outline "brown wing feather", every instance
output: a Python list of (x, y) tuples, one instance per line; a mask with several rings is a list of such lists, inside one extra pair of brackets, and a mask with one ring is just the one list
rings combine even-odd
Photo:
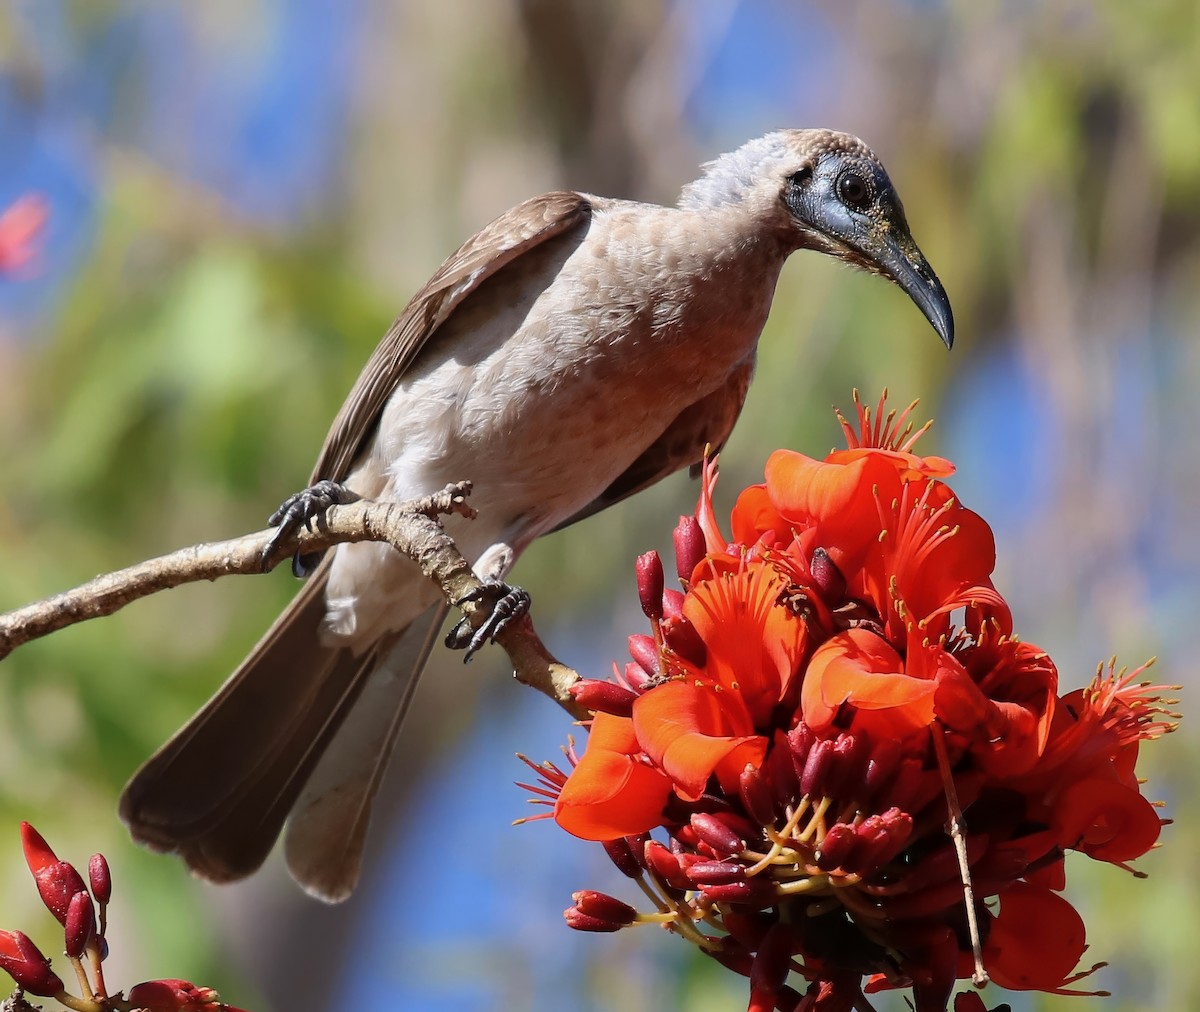
[(754, 371), (754, 364), (751, 360), (732, 372), (724, 385), (684, 410), (644, 452), (590, 504), (553, 530), (561, 530), (649, 487), (678, 470), (690, 465), (693, 469), (692, 477), (698, 476), (697, 468), (707, 448), (714, 454), (723, 447), (741, 411)]
[(465, 242), (414, 296), (389, 329), (367, 363), (335, 419), (314, 468), (311, 481), (345, 479), (387, 401), (410, 365), (453, 311), (482, 282), (529, 249), (581, 224), (591, 216), (592, 202), (586, 195), (570, 191), (556, 191), (533, 198), (507, 211)]

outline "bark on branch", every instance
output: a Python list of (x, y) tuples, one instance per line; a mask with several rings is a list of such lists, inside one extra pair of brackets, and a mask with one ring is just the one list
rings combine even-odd
[[(331, 507), (314, 530), (301, 530), (263, 558), (276, 532), (269, 529), (222, 542), (197, 544), (96, 578), (80, 586), (0, 616), (0, 660), (25, 643), (86, 620), (108, 615), (143, 597), (192, 582), (267, 572), (296, 552), (315, 553), (345, 542), (384, 541), (416, 562), (424, 574), (438, 585), (446, 601), (476, 627), (487, 617), (488, 604), (464, 600), (482, 584), (439, 521), (440, 516), (456, 514), (472, 519), (476, 514), (466, 501), (471, 491), (471, 482), (459, 482), (423, 499), (404, 502), (359, 501)], [(578, 720), (589, 716), (573, 699), (568, 690), (581, 676), (552, 657), (527, 617), (500, 632), (495, 641), (508, 653), (516, 679), (554, 699)]]

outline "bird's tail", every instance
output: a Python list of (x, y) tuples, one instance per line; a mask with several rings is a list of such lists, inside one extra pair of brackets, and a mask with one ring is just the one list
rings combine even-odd
[[(245, 660), (207, 704), (136, 772), (121, 796), (120, 813), (135, 840), (152, 848), (180, 854), (193, 871), (216, 882), (246, 877), (263, 863), (307, 783), (288, 862), (302, 887), (325, 900), (343, 899), (354, 885), (371, 801), (427, 654), (434, 618), (431, 612), (361, 654), (321, 641), (320, 632), (324, 612), (328, 562), (322, 565)], [(357, 744), (337, 736), (380, 663), (398, 666), (384, 679), (391, 693), (372, 690), (376, 705), (394, 704), (384, 732)], [(330, 826), (321, 816), (329, 805), (329, 791), (352, 783), (354, 819)], [(329, 814), (339, 820), (349, 810), (338, 802)], [(350, 724), (382, 723), (379, 712), (373, 720), (352, 718)], [(420, 647), (402, 649), (416, 639)]]

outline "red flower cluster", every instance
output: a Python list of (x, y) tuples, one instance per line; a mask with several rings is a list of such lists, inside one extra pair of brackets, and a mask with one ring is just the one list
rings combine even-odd
[[(654, 552), (638, 560), (638, 585), (653, 635), (630, 638), (632, 660), (614, 682), (583, 680), (573, 692), (594, 713), (586, 750), (567, 775), (548, 763), (536, 767), (557, 824), (577, 837), (602, 842), (621, 870), (638, 880), (657, 908), (646, 915), (599, 893), (579, 893), (566, 919), (573, 927), (608, 931), (641, 921), (661, 922), (750, 980), (750, 1010), (843, 1010), (868, 1008), (863, 992), (908, 987), (917, 1012), (947, 1009), (957, 978), (1062, 994), (1083, 975), (1074, 972), (1085, 949), (1083, 920), (1061, 894), (1067, 849), (1124, 867), (1154, 845), (1163, 822), (1140, 791), (1134, 768), (1140, 742), (1172, 729), (1159, 689), (1104, 668), (1088, 688), (1059, 697), (1056, 668), (1045, 652), (1014, 637), (1010, 609), (991, 582), (996, 552), (990, 527), (942, 482), (954, 469), (942, 458), (916, 456), (909, 414), (866, 409), (857, 402), (857, 429), (839, 415), (849, 446), (821, 460), (782, 450), (768, 458), (764, 483), (743, 490), (733, 511), (731, 542), (720, 533), (711, 502), (716, 467), (708, 468), (697, 514), (681, 519), (674, 541), (683, 592), (665, 589), (661, 563)], [(787, 983), (792, 972), (809, 983), (803, 995)]]
[(119, 993), (107, 994), (102, 965), (107, 956), (107, 908), (112, 892), (111, 872), (104, 856), (96, 853), (89, 861), (87, 884), (72, 864), (60, 860), (41, 835), (28, 823), (20, 824), (24, 854), (42, 901), (64, 928), (64, 954), (71, 964), (82, 994), (68, 993), (60, 977), (53, 971), (49, 960), (22, 931), (0, 931), (0, 968), (12, 977), (20, 990), (39, 996), (55, 998), (61, 1005), (79, 1012), (245, 1012), (222, 1003), (216, 991), (181, 980), (166, 979), (144, 982), (131, 988), (127, 998)]

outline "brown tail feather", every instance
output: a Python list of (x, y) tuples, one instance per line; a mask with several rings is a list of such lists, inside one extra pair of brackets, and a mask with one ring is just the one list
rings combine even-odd
[(329, 567), (324, 563), (247, 658), (203, 709), (142, 766), (124, 789), (119, 811), (135, 839), (155, 849), (180, 853), (194, 871), (218, 882), (243, 877), (259, 867), (270, 851), (291, 808), (320, 757), (360, 693), (379, 656), (391, 643), (381, 643), (361, 656), (322, 643), (318, 635), (325, 609), (324, 588)]
[(290, 873), (309, 894), (330, 903), (346, 899), (357, 884), (371, 809), (421, 674), (447, 610), (444, 603), (433, 606), (410, 624), (386, 654), (380, 653), (377, 666), (359, 699), (312, 773), (291, 812), (285, 835), (285, 852)]

